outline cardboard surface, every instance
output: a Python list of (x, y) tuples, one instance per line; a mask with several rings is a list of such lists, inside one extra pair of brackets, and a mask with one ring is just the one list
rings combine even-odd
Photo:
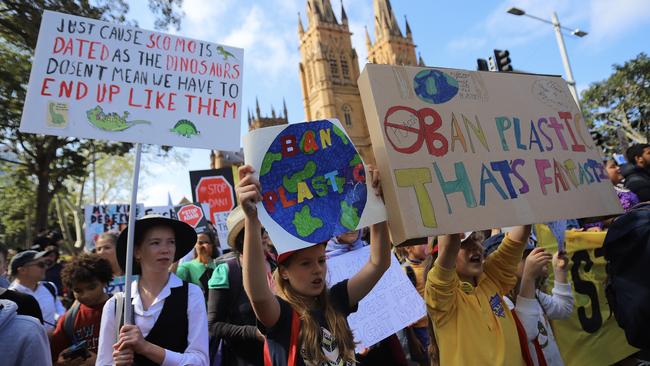
[(583, 119), (563, 80), (559, 77), (368, 64), (358, 81), (375, 157), (381, 174), (391, 233), (394, 242), (399, 243), (412, 238), (566, 219), (621, 213), (622, 209)]

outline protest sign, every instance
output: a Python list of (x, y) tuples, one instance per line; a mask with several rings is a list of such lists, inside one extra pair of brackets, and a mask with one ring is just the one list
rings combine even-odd
[(20, 129), (24, 132), (187, 147), (232, 150), (239, 149), (243, 59), (243, 50), (207, 42), (111, 23), (49, 11), (45, 11), (41, 23)]
[(209, 220), (214, 224), (221, 244), (226, 245), (228, 232), (226, 222), (228, 216), (230, 212), (237, 204), (235, 189), (237, 175), (235, 166), (228, 168), (214, 169), (195, 171), (190, 171), (190, 182), (192, 190), (193, 201), (208, 204), (209, 208)]
[[(391, 255), (391, 265), (371, 291), (359, 303), (358, 310), (348, 316), (348, 322), (357, 342), (356, 351), (358, 352), (375, 344), (427, 315), (424, 301), (410, 281), (406, 274), (395, 257)], [(370, 247), (367, 246), (357, 250), (327, 259), (328, 269), (328, 285), (331, 286), (358, 273), (368, 260), (370, 255)]]
[(376, 197), (361, 157), (338, 120), (320, 120), (294, 124), (270, 127), (254, 130), (244, 137), (244, 151), (246, 162), (253, 166), (261, 184), (262, 201), (258, 203), (258, 215), (280, 254), (289, 251), (303, 248), (328, 240), (337, 234), (362, 228), (385, 219), (385, 209), (380, 198)]
[(188, 204), (175, 206), (174, 209), (178, 220), (185, 222), (193, 228), (197, 234), (202, 233), (209, 230), (208, 225), (208, 221), (209, 209), (207, 205), (200, 204), (194, 203)]
[(622, 213), (622, 209), (580, 112), (568, 91), (566, 84), (560, 77), (525, 74), (515, 74), (368, 64), (358, 81), (374, 153), (381, 174), (392, 237), (397, 244), (412, 238), (566, 219)]
[[(566, 231), (564, 237), (567, 256), (570, 260), (568, 278), (573, 291), (574, 301), (573, 313), (568, 319), (552, 321), (553, 330), (563, 359), (567, 365), (585, 366), (590, 365), (609, 365), (614, 364), (638, 351), (627, 343), (624, 332), (618, 325), (609, 307), (605, 294), (605, 286), (607, 278), (603, 244), (607, 232), (586, 232)], [(551, 230), (545, 225), (535, 225), (539, 245), (551, 252), (557, 251), (557, 241)], [(549, 271), (550, 276), (548, 283), (553, 284), (553, 272)]]
[(144, 210), (144, 215), (149, 215), (151, 214), (160, 215), (168, 218), (177, 219), (176, 213), (173, 206), (151, 206), (149, 207), (145, 207)]
[[(89, 251), (95, 248), (95, 240), (97, 236), (105, 232), (112, 231), (118, 233), (128, 225), (130, 204), (103, 204), (101, 205), (87, 205), (84, 207), (85, 235), (85, 249)], [(136, 204), (136, 218), (141, 217), (144, 213), (144, 204)]]

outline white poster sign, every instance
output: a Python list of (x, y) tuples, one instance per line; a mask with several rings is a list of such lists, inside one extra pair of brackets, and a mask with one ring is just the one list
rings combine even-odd
[(55, 12), (45, 11), (42, 19), (20, 128), (22, 132), (197, 148), (232, 150), (239, 150), (243, 60), (242, 49)]
[[(353, 332), (357, 344), (356, 351), (360, 351), (375, 344), (420, 319), (427, 314), (424, 301), (410, 281), (395, 257), (391, 255), (391, 265), (368, 295), (359, 304), (358, 311), (348, 316), (348, 322)], [(370, 255), (370, 246), (338, 256), (328, 259), (328, 285), (331, 286), (356, 274), (367, 262)]]

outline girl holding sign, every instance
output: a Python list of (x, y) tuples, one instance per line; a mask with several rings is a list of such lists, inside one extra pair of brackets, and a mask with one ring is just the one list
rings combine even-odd
[[(261, 224), (258, 218), (256, 205), (261, 199), (259, 181), (252, 174), (255, 170), (247, 165), (239, 169), (240, 182), (237, 187), (240, 204), (245, 213), (245, 228), (243, 262), (243, 277), (244, 287), (252, 304), (261, 331), (266, 336), (265, 353), (265, 365), (355, 365), (353, 336), (347, 321), (347, 316), (356, 310), (358, 304), (370, 291), (390, 265), (390, 244), (386, 221), (371, 226), (371, 255), (364, 267), (354, 276), (336, 284), (329, 289), (326, 285), (327, 271), (325, 243), (319, 243), (309, 247), (281, 254), (278, 259), (278, 268), (275, 273), (277, 296), (272, 293), (266, 280), (264, 258), (261, 235)], [(379, 175), (374, 169), (370, 169), (373, 186), (377, 195), (381, 194)]]
[[(153, 365), (157, 364), (176, 365), (208, 365), (208, 341), (207, 318), (204, 296), (200, 288), (193, 284), (183, 281), (168, 270), (172, 263), (177, 261), (192, 249), (197, 237), (192, 227), (185, 223), (157, 215), (147, 215), (135, 221), (133, 273), (140, 276), (132, 283), (131, 300), (126, 302), (132, 309), (132, 318), (128, 325), (123, 321), (122, 312), (118, 310), (124, 298), (123, 292), (117, 293), (105, 303), (102, 315), (97, 360), (96, 365)], [(117, 248), (117, 256), (120, 267), (125, 269), (126, 259), (127, 228), (118, 237)]]

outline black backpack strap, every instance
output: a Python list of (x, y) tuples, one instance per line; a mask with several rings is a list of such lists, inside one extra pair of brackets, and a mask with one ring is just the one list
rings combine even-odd
[(74, 344), (77, 342), (74, 336), (74, 322), (79, 311), (80, 305), (79, 301), (75, 301), (70, 309), (66, 312), (63, 327), (64, 332), (67, 338)]
[(51, 294), (55, 299), (57, 297), (57, 293), (56, 288), (54, 284), (48, 281), (41, 281), (40, 284), (42, 284)]
[(413, 285), (415, 287), (416, 287), (417, 281), (416, 275), (414, 269), (409, 265), (403, 265), (404, 268), (406, 272), (407, 276)]

